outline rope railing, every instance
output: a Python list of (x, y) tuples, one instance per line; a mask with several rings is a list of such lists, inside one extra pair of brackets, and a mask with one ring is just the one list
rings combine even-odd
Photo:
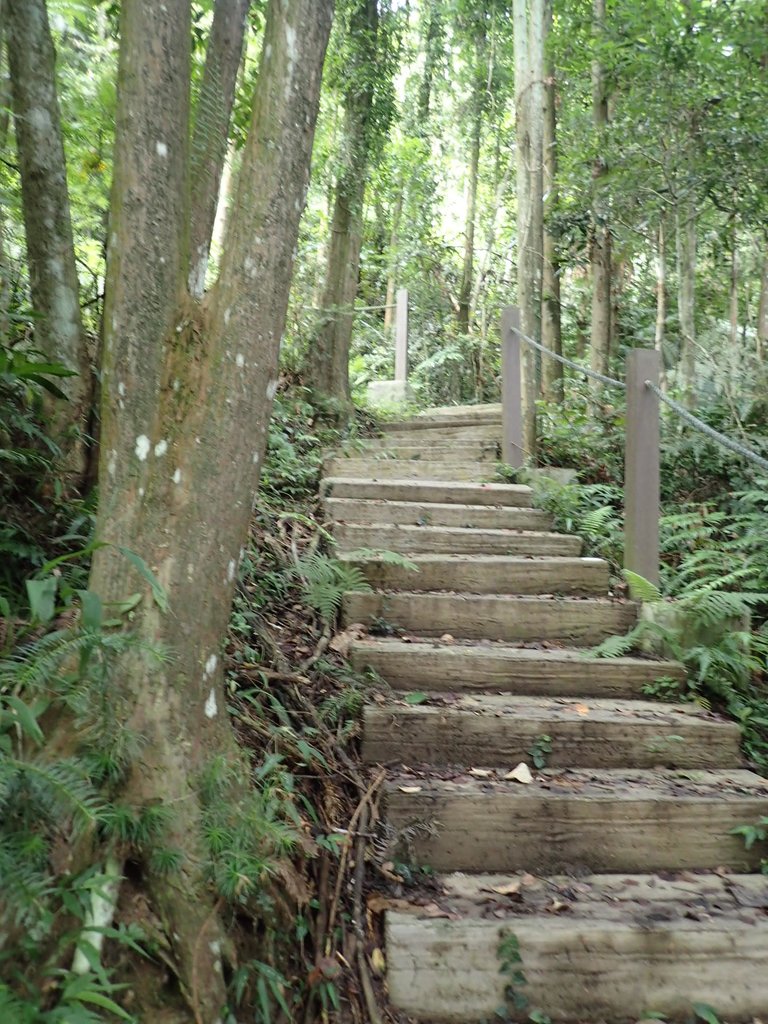
[(600, 373), (565, 357), (542, 345), (523, 333), (518, 331), (519, 337), (533, 348), (577, 372), (606, 385), (626, 390), (626, 384), (622, 381)]
[(657, 396), (659, 400), (675, 411), (679, 417), (725, 448), (743, 457), (759, 466), (763, 470), (768, 472), (768, 460), (746, 446), (711, 427), (693, 414), (678, 402), (668, 396), (656, 385), (650, 381), (644, 381), (645, 385)]
[[(768, 472), (768, 459), (741, 443), (711, 427), (660, 389), (661, 355), (656, 349), (637, 348), (627, 351), (626, 380), (622, 382), (564, 357), (522, 333), (519, 328), (519, 310), (507, 306), (502, 317), (502, 383), (503, 459), (513, 467), (522, 467), (525, 455), (524, 388), (521, 343), (525, 343), (543, 354), (602, 384), (624, 390), (627, 396), (625, 436), (626, 440), (624, 467), (624, 567), (658, 585), (660, 554), (660, 469), (661, 457), (660, 410), (663, 403), (685, 422), (718, 444)], [(529, 407), (526, 415), (535, 415)]]
[[(750, 448), (718, 431), (697, 417), (682, 405), (667, 395), (657, 385), (650, 381), (644, 381), (644, 385), (654, 393), (658, 399), (674, 411), (682, 419), (720, 445), (754, 463), (764, 470), (768, 472), (768, 460)], [(564, 357), (519, 331), (519, 338), (538, 351), (579, 373), (606, 385), (626, 390), (626, 383), (593, 370), (589, 367)]]

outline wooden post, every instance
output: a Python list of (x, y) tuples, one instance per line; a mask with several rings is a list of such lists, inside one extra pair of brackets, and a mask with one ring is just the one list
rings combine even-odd
[(520, 312), (517, 307), (509, 306), (502, 311), (501, 332), (502, 368), (502, 458), (504, 463), (515, 468), (523, 467), (524, 462), (521, 357), (519, 330), (520, 326)]
[(646, 380), (658, 386), (660, 377), (661, 361), (660, 352), (650, 349), (633, 349), (628, 352), (626, 368), (627, 401), (625, 471), (624, 489), (625, 495), (625, 541), (624, 566), (658, 586), (660, 561), (659, 523), (660, 511), (660, 422), (658, 397), (645, 385)]
[(408, 289), (401, 288), (397, 290), (396, 297), (395, 324), (395, 381), (407, 382), (408, 374)]

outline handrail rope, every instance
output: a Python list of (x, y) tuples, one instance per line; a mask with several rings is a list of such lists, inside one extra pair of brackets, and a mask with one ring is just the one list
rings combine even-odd
[(752, 450), (716, 430), (691, 413), (683, 406), (669, 397), (656, 385), (649, 381), (644, 381), (645, 385), (664, 403), (674, 410), (680, 417), (709, 437), (731, 451), (755, 463), (764, 470), (768, 472), (768, 460)]
[[(645, 385), (664, 403), (674, 410), (679, 416), (707, 436), (729, 450), (753, 462), (764, 470), (768, 472), (768, 460), (740, 443), (717, 431), (691, 413), (686, 408), (667, 396), (658, 386), (649, 381), (644, 381)], [(614, 378), (606, 376), (557, 354), (516, 329), (512, 328), (520, 338), (539, 351), (575, 370), (602, 383), (626, 390), (626, 384)]]
[(547, 355), (561, 363), (601, 383), (611, 386), (626, 390), (626, 384), (619, 380), (602, 374), (587, 367), (566, 358), (547, 348), (521, 332), (516, 328), (512, 328), (519, 337), (533, 347), (542, 353)]
[(309, 306), (301, 306), (301, 310), (323, 313), (353, 312), (378, 311), (397, 308), (395, 304), (389, 304), (365, 306), (352, 306), (343, 304), (338, 306), (326, 308)]

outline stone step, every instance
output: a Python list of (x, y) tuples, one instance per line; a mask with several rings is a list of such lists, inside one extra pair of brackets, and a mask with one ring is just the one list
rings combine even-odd
[(324, 471), (331, 476), (341, 476), (358, 478), (403, 480), (408, 479), (426, 479), (448, 481), (491, 481), (495, 475), (494, 464), (477, 461), (467, 462), (457, 462), (433, 461), (425, 459), (414, 460), (338, 457), (326, 461)]
[(432, 481), (433, 480), (416, 481), (407, 479), (400, 481), (349, 478), (351, 477), (325, 477), (321, 484), (321, 495), (325, 497), (451, 504), (528, 508), (532, 507), (532, 491), (528, 486), (504, 484)]
[(394, 689), (399, 691), (502, 692), (535, 696), (555, 695), (579, 697), (639, 697), (643, 686), (662, 678), (685, 680), (685, 669), (679, 664), (639, 658), (604, 659), (586, 656), (582, 650), (546, 650), (511, 647), (497, 644), (459, 645), (424, 639), (407, 643), (392, 638), (370, 638), (352, 643), (349, 656), (353, 667), (360, 671), (371, 667)]
[(370, 763), (415, 765), (505, 766), (507, 772), (524, 760), (533, 770), (536, 752), (550, 768), (653, 768), (657, 766), (684, 769), (738, 768), (742, 764), (739, 726), (691, 704), (670, 704), (640, 700), (591, 699), (588, 704), (568, 698), (515, 696), (486, 694), (443, 697), (436, 695), (426, 703), (412, 705), (404, 701), (367, 705), (364, 715), (363, 758)]
[(580, 556), (583, 542), (577, 537), (556, 533), (529, 531), (470, 529), (459, 527), (418, 526), (404, 525), (338, 523), (333, 532), (340, 551), (364, 548), (414, 554), (441, 554), (466, 555), (470, 554), (534, 556)]
[(385, 443), (420, 444), (431, 444), (444, 445), (453, 443), (482, 442), (500, 444), (502, 436), (501, 423), (491, 422), (473, 424), (447, 420), (443, 422), (420, 423), (413, 427), (408, 427), (393, 424), (384, 428), (383, 436)]
[(658, 1015), (676, 1021), (691, 1020), (694, 1003), (711, 1005), (720, 1020), (732, 1023), (763, 1018), (768, 1004), (768, 927), (768, 877), (756, 875), (683, 875), (668, 879), (650, 875), (535, 878), (531, 876), (448, 876), (437, 879), (438, 887), (421, 906), (404, 907), (402, 899), (386, 912), (387, 984), (392, 1004), (411, 1019), (468, 1024), (496, 1018), (497, 1009), (504, 1006), (509, 974), (500, 971), (499, 948), (506, 936), (515, 936), (525, 983), (517, 986), (529, 1003), (506, 1019), (526, 1021), (534, 1010), (556, 1022), (639, 1021)]
[(498, 446), (494, 443), (484, 443), (480, 441), (473, 443), (438, 445), (440, 444), (391, 444), (385, 439), (378, 439), (367, 443), (364, 449), (355, 451), (351, 450), (345, 453), (343, 457), (366, 457), (377, 458), (381, 456), (395, 459), (443, 461), (448, 462), (470, 462), (474, 461), (493, 462), (498, 461)]
[(741, 837), (729, 834), (733, 828), (753, 823), (768, 812), (768, 781), (748, 771), (592, 770), (547, 770), (537, 773), (530, 785), (451, 773), (450, 778), (424, 777), (414, 771), (391, 777), (387, 784), (387, 819), (395, 835), (406, 836), (413, 861), (439, 871), (536, 871), (551, 873), (680, 871), (722, 867), (743, 872), (759, 869), (761, 854), (757, 846), (748, 852)]
[(343, 598), (343, 620), (345, 624), (360, 623), (368, 627), (382, 624), (411, 634), (425, 636), (442, 636), (446, 634), (459, 638), (516, 641), (552, 641), (568, 646), (593, 646), (611, 635), (626, 633), (636, 622), (637, 609), (634, 604), (601, 599), (521, 597), (502, 595), (483, 595), (393, 592), (349, 592)]
[(609, 567), (607, 562), (596, 558), (534, 557), (483, 555), (416, 554), (410, 558), (417, 570), (392, 563), (380, 557), (361, 558), (348, 555), (341, 556), (359, 566), (372, 587), (385, 590), (434, 591), (459, 591), (477, 594), (555, 594), (606, 595), (609, 584)]
[(382, 433), (419, 431), (435, 426), (463, 426), (493, 424), (501, 429), (502, 413), (501, 404), (488, 404), (490, 405), (436, 407), (404, 420), (393, 420), (381, 425)]
[(392, 501), (346, 498), (328, 498), (324, 503), (327, 515), (333, 520), (364, 525), (376, 524), (426, 526), (444, 526), (466, 528), (506, 529), (532, 531), (550, 531), (552, 526), (552, 517), (542, 510), (480, 505), (446, 504), (430, 502)]

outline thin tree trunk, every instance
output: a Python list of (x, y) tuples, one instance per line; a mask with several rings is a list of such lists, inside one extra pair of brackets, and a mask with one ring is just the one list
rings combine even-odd
[(761, 362), (765, 359), (766, 348), (768, 344), (768, 253), (763, 258), (761, 274), (757, 318), (756, 341), (756, 353), (758, 358)]
[(666, 237), (664, 217), (662, 213), (660, 217), (657, 235), (657, 246), (655, 263), (656, 279), (656, 311), (654, 341), (654, 346), (661, 356), (661, 387), (666, 389), (665, 356), (666, 326), (667, 320), (667, 268)]
[[(604, 157), (599, 155), (593, 165), (593, 196), (590, 257), (592, 276), (592, 302), (590, 364), (593, 370), (606, 374), (609, 368), (611, 337), (611, 234), (609, 222), (609, 210), (605, 179), (607, 167)], [(598, 148), (602, 148), (602, 141), (608, 122), (608, 99), (605, 72), (600, 60), (596, 58), (592, 64), (593, 122)], [(593, 0), (593, 31), (598, 40), (605, 32), (606, 0)], [(595, 382), (591, 385), (595, 398), (600, 393), (601, 386)]]
[(695, 319), (695, 294), (697, 263), (697, 237), (695, 208), (689, 202), (678, 209), (676, 231), (678, 275), (678, 307), (681, 341), (679, 368), (680, 383), (686, 404), (691, 408), (695, 403), (696, 336)]
[[(544, 202), (542, 304), (542, 345), (562, 356), (560, 277), (560, 270), (556, 242), (548, 228), (548, 222), (558, 207), (557, 162), (557, 89), (554, 63), (548, 58), (545, 70), (543, 158), (544, 190), (546, 198)], [(541, 384), (542, 396), (549, 402), (563, 402), (563, 365), (554, 359), (543, 355), (541, 366)], [(553, 15), (553, 0), (545, 0), (545, 41), (551, 30)]]
[(737, 233), (734, 225), (732, 238), (729, 288), (729, 341), (732, 358), (736, 358), (739, 328), (739, 261), (737, 243)]
[[(480, 67), (475, 67), (469, 161), (466, 191), (466, 215), (465, 224), (463, 265), (458, 297), (459, 301), (458, 323), (464, 333), (469, 332), (470, 320), (470, 307), (473, 277), (476, 216), (478, 183), (484, 107), (485, 77), (480, 75)], [(476, 41), (475, 56), (478, 63), (482, 60), (484, 49), (484, 34), (482, 41)]]
[(86, 459), (83, 432), (88, 419), (92, 390), (92, 371), (80, 313), (79, 291), (56, 82), (55, 53), (44, 0), (6, 0), (5, 14), (16, 138), (17, 142), (32, 303), (38, 318), (35, 325), (35, 344), (51, 360), (63, 363), (77, 375), (61, 379), (60, 387), (68, 397), (68, 404), (52, 398), (48, 408), (52, 432), (62, 447), (64, 469), (74, 476), (76, 487), (85, 475)]
[(207, 47), (203, 78), (197, 105), (191, 152), (191, 189), (194, 202), (190, 228), (190, 250), (192, 254), (189, 287), (191, 294), (198, 298), (203, 295), (210, 249), (227, 149), (230, 119), (234, 101), (237, 76), (242, 56), (250, 0), (216, 0), (212, 25)]
[[(165, 930), (182, 991), (198, 1024), (215, 1024), (225, 1004), (225, 936), (206, 866), (212, 856), (203, 839), (200, 778), (222, 761), (229, 765), (220, 801), (238, 801), (247, 788), (224, 705), (221, 648), (230, 610), (238, 560), (246, 538), (276, 383), (278, 348), (284, 326), (299, 220), (305, 199), (324, 54), (332, 17), (332, 0), (270, 0), (251, 123), (218, 282), (202, 301), (189, 292), (189, 168), (190, 0), (123, 0), (111, 234), (108, 256), (104, 344), (102, 442), (98, 536), (135, 553), (151, 567), (171, 602), (167, 613), (147, 596), (134, 610), (131, 630), (143, 644), (170, 652), (167, 662), (149, 666), (142, 648), (132, 648), (113, 665), (122, 690), (114, 712), (122, 725), (141, 738), (140, 756), (129, 768), (121, 800), (137, 809), (160, 803), (172, 813), (166, 841), (184, 855), (178, 874), (160, 875), (140, 850), (136, 855), (155, 918)], [(135, 570), (114, 548), (100, 548), (94, 557), (90, 586), (109, 605), (136, 591)]]
[[(536, 340), (540, 339), (543, 253), (543, 109), (544, 105), (543, 68), (544, 0), (515, 0), (513, 9), (514, 33), (516, 123), (518, 263), (517, 283), (522, 332)], [(523, 380), (522, 397), (524, 428), (524, 447), (529, 458), (535, 456), (536, 434), (535, 401), (538, 394), (535, 350), (523, 343)]]
[[(9, 341), (9, 319), (11, 288), (11, 268), (5, 243), (6, 222), (4, 204), (0, 203), (0, 345)], [(4, 13), (4, 0), (0, 0), (0, 156), (4, 157), (8, 136), (10, 103), (11, 103), (10, 81), (6, 65), (5, 33), (3, 17)]]
[(374, 91), (372, 70), (376, 65), (377, 41), (379, 19), (377, 0), (356, 0), (350, 23), (350, 33), (357, 42), (358, 77), (354, 68), (349, 69), (350, 86), (345, 95), (345, 123), (342, 142), (343, 164), (336, 184), (327, 268), (321, 306), (320, 323), (309, 356), (309, 376), (316, 394), (329, 397), (340, 406), (339, 413), (350, 405), (349, 358), (354, 317), (354, 304), (357, 292), (360, 248), (362, 237), (362, 218), (369, 158), (369, 124), (372, 111)]
[(393, 209), (388, 257), (389, 267), (385, 304), (384, 319), (384, 326), (386, 332), (394, 327), (395, 317), (395, 304), (397, 285), (399, 241), (399, 231), (402, 214), (404, 197), (402, 188), (398, 192)]
[(443, 0), (426, 0), (425, 9), (422, 18), (426, 18), (427, 27), (423, 37), (424, 57), (424, 72), (419, 86), (418, 101), (418, 123), (414, 126), (417, 133), (427, 135), (431, 110), (431, 102), (434, 78), (441, 58), (444, 39), (444, 28), (442, 6)]

